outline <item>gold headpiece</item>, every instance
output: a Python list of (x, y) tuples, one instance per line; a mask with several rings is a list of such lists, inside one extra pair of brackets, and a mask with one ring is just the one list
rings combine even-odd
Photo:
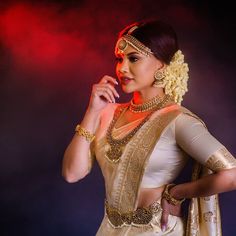
[(153, 54), (153, 53), (150, 48), (147, 47), (137, 39), (133, 36), (131, 34), (134, 30), (138, 28), (138, 26), (136, 25), (129, 30), (127, 34), (123, 35), (120, 39), (118, 39), (115, 49), (115, 52), (116, 54), (121, 52), (122, 53), (127, 49), (128, 45), (129, 45), (135, 49), (139, 52), (146, 56), (151, 56), (149, 55)]

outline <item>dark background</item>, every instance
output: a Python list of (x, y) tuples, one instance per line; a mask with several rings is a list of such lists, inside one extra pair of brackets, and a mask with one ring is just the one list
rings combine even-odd
[[(103, 217), (104, 186), (99, 168), (95, 165), (92, 173), (80, 182), (72, 184), (66, 183), (61, 176), (61, 164), (64, 151), (73, 136), (75, 125), (81, 121), (88, 103), (92, 84), (98, 81), (105, 74), (114, 76), (115, 62), (113, 52), (117, 34), (124, 26), (138, 20), (157, 17), (172, 24), (178, 33), (180, 46), (190, 67), (189, 91), (185, 96), (183, 104), (201, 117), (207, 125), (211, 133), (235, 155), (236, 151), (235, 142), (235, 100), (236, 96), (235, 67), (235, 16), (234, 9), (228, 1), (217, 3), (213, 1), (165, 1), (138, 0), (96, 1), (46, 1), (0, 1), (0, 147), (1, 153), (0, 176), (0, 235), (9, 236), (19, 235), (32, 236), (56, 236), (94, 235)], [(236, 192), (220, 194), (223, 229), (223, 236), (236, 235), (235, 216), (235, 206)], [(123, 94), (118, 102), (126, 101), (131, 97)]]

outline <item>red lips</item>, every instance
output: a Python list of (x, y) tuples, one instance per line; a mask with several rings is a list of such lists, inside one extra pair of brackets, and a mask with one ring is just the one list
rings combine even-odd
[(134, 79), (127, 77), (120, 77), (120, 83), (123, 85), (128, 85), (126, 84), (131, 83), (129, 82), (133, 80)]

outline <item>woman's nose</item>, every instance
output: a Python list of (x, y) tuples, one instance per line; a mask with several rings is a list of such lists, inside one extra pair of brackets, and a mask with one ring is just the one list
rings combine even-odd
[(123, 61), (122, 64), (121, 62), (118, 69), (119, 73), (124, 74), (128, 72), (128, 67), (127, 62)]

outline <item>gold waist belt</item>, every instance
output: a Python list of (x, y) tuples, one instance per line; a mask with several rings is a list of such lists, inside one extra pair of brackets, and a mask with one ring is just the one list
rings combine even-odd
[(125, 212), (121, 212), (116, 208), (108, 204), (107, 199), (105, 202), (105, 208), (107, 216), (111, 224), (115, 227), (119, 227), (119, 228), (125, 225), (146, 225), (151, 221), (154, 214), (161, 211), (161, 207), (160, 202), (156, 201), (149, 206), (147, 207), (140, 207), (138, 208), (134, 211)]

